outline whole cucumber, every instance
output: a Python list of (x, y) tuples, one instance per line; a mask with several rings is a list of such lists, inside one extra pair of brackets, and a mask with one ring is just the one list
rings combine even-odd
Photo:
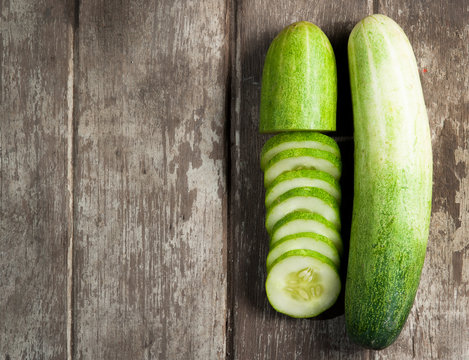
[(348, 268), (345, 295), (345, 315), (347, 331), (352, 340), (368, 348), (381, 349), (391, 344), (401, 332), (413, 303), (420, 279), (428, 239), (431, 208), (432, 184), (432, 154), (430, 130), (416, 62), (410, 43), (403, 31), (394, 21), (383, 15), (373, 15), (365, 18), (356, 25), (349, 38), (348, 51), (354, 122), (355, 165), (354, 172), (354, 200)]

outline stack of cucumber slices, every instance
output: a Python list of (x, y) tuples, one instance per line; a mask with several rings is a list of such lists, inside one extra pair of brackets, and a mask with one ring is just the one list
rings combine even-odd
[(327, 136), (316, 132), (289, 132), (277, 135), (269, 139), (264, 146), (261, 155), (261, 167), (264, 173), (266, 216), (265, 226), (270, 236), (270, 250), (267, 259), (267, 269), (266, 292), (271, 305), (278, 311), (293, 317), (314, 317), (334, 304), (341, 290), (341, 283), (339, 273), (340, 259), (343, 249), (340, 233), (340, 218), (339, 210), (341, 194), (338, 182), (341, 174), (341, 164), (339, 148), (334, 140)]
[(265, 225), (270, 237), (270, 249), (267, 259), (266, 293), (269, 301), (276, 310), (289, 316), (301, 318), (317, 316), (334, 304), (341, 290), (339, 269), (343, 248), (340, 233), (341, 225), (339, 211), (341, 196), (339, 181), (341, 174), (341, 162), (339, 149), (335, 140), (319, 132), (336, 130), (337, 74), (333, 49), (326, 35), (315, 25), (309, 22), (301, 21), (288, 26), (280, 32), (269, 47), (263, 69), (260, 111), (259, 132), (277, 134), (266, 142), (262, 150), (260, 164), (264, 174), (266, 216)]

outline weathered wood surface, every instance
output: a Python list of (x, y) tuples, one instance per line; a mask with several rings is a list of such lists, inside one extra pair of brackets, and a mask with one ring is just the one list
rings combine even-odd
[(67, 156), (67, 140), (69, 113), (69, 66), (71, 58), (71, 33), (69, 25), (72, 8), (54, 0), (27, 1), (17, 0), (13, 1), (0, 1), (0, 359), (64, 359), (66, 354), (67, 254), (68, 235)]
[[(469, 175), (469, 74), (469, 3), (465, 1), (323, 1), (301, 2), (237, 0), (173, 1), (116, 1), (0, 0), (0, 201), (0, 359), (469, 359)], [(267, 137), (257, 134), (261, 71), (269, 43), (284, 26), (296, 20), (310, 20), (323, 28), (335, 48), (339, 74), (338, 138), (343, 154), (343, 236), (347, 240), (352, 196), (352, 120), (346, 54), (347, 37), (357, 20), (376, 11), (393, 17), (407, 32), (415, 50), (431, 124), (434, 155), (434, 202), (428, 251), (417, 299), (401, 336), (395, 344), (380, 352), (361, 349), (347, 340), (340, 302), (327, 320), (294, 320), (273, 312), (264, 294), (267, 236), (263, 224), (263, 189), (258, 154)]]
[(221, 359), (225, 353), (226, 274), (226, 231), (225, 93), (227, 77), (228, 45), (225, 1), (209, 0), (202, 6), (195, 2), (177, 1), (108, 1), (82, 0), (79, 13), (77, 72), (75, 200), (74, 353), (76, 359)]

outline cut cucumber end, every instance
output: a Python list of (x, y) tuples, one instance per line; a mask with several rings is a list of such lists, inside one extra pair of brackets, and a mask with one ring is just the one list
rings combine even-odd
[(268, 299), (273, 308), (279, 312), (295, 318), (307, 318), (316, 316), (331, 307), (336, 301), (341, 289), (340, 277), (336, 267), (328, 258), (315, 251), (309, 250), (292, 250), (285, 253), (275, 260), (268, 274), (266, 282), (266, 291)]
[(337, 85), (337, 70), (333, 49), (326, 35), (316, 26), (310, 23), (302, 21), (290, 25), (280, 32), (272, 42), (266, 55), (263, 69), (260, 102), (259, 125), (259, 132), (265, 133), (288, 131), (314, 130), (319, 131), (336, 131)]

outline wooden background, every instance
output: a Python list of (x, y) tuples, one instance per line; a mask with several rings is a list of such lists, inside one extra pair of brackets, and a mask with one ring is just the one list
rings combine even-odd
[[(218, 0), (191, 1), (177, 0), (0, 0), (0, 359), (469, 359), (469, 1), (387, 0), (350, 1)], [(328, 34), (336, 53), (339, 79), (338, 138), (345, 164), (342, 184), (345, 199), (343, 209), (344, 239), (348, 238), (352, 185), (353, 132), (346, 53), (347, 38), (355, 23), (370, 13), (383, 13), (395, 19), (405, 29), (415, 50), (431, 124), (434, 159), (434, 199), (429, 244), (421, 284), (411, 314), (397, 343), (379, 353), (354, 346), (346, 336), (340, 302), (325, 320), (294, 320), (276, 313), (268, 305), (264, 291), (267, 236), (263, 226), (263, 187), (258, 155), (267, 138), (257, 133), (261, 72), (269, 41), (285, 26), (300, 19), (314, 22)]]

